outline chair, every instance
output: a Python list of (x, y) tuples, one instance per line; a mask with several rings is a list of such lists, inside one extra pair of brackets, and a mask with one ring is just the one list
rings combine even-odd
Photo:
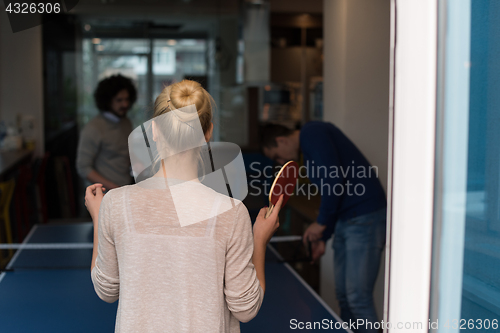
[(67, 187), (67, 194), (69, 202), (70, 213), (70, 217), (76, 217), (76, 204), (74, 192), (73, 182), (73, 178), (71, 170), (71, 165), (69, 160), (67, 156), (61, 156), (64, 167)]
[(32, 226), (38, 223), (47, 223), (48, 215), (47, 203), (45, 189), (45, 176), (47, 163), (49, 156), (48, 152), (41, 158), (36, 158), (34, 161), (20, 165), (18, 169), (16, 181), (16, 187), (14, 193), (14, 205), (17, 224), (16, 232), (12, 231), (15, 241), (22, 242), (28, 233)]
[(16, 181), (16, 187), (14, 193), (14, 203), (17, 229), (16, 236), (17, 242), (22, 242), (31, 227), (30, 219), (33, 209), (33, 200), (30, 199), (30, 187), (29, 185), (33, 177), (33, 173), (31, 169), (31, 162), (20, 166), (18, 170)]
[(76, 215), (76, 211), (75, 198), (73, 189), (73, 180), (71, 170), (71, 166), (69, 160), (66, 156), (55, 156), (54, 159), (54, 168), (56, 177), (55, 178), (58, 192), (60, 213), (62, 218), (74, 218)]
[(50, 156), (50, 152), (46, 152), (43, 157), (36, 160), (36, 164), (34, 173), (35, 175), (34, 180), (35, 184), (37, 201), (38, 205), (38, 220), (44, 224), (48, 222), (48, 206), (47, 200), (45, 183), (46, 177), (46, 170), (48, 161)]
[[(12, 234), (10, 216), (10, 205), (14, 191), (15, 185), (15, 179), (11, 179), (0, 183), (0, 220), (4, 225), (5, 234), (3, 237), (7, 243), (12, 243)], [(8, 257), (5, 259), (0, 257), (0, 259), (2, 266), (11, 258), (13, 254), (13, 250), (9, 248), (8, 253)]]

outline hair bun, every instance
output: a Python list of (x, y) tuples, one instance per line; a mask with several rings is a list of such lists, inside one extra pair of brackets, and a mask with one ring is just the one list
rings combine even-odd
[(183, 80), (183, 81), (173, 84), (165, 88), (155, 101), (155, 117), (167, 110), (179, 109), (194, 104), (200, 120), (204, 133), (211, 127), (212, 115), (212, 104), (214, 104), (212, 97), (208, 93), (198, 82), (190, 80)]
[(194, 81), (188, 80), (184, 80), (173, 85), (171, 89), (170, 96), (171, 103), (174, 108), (181, 108), (190, 105), (195, 104), (198, 111), (203, 107), (204, 101), (205, 101), (204, 90), (199, 83)]

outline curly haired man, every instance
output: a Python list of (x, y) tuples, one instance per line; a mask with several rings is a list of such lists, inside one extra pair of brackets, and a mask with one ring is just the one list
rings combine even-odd
[(131, 79), (118, 74), (106, 78), (100, 81), (94, 93), (95, 103), (100, 112), (97, 116), (87, 123), (81, 132), (78, 147), (76, 164), (79, 175), (90, 183), (101, 183), (108, 190), (133, 183), (130, 173), (130, 162), (128, 148), (128, 137), (132, 130), (132, 122), (125, 116), (136, 100), (137, 92)]

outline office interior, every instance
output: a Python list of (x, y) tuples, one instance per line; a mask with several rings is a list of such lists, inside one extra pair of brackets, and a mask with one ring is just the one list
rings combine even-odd
[[(389, 42), (390, 14), (388, 1), (374, 1), (351, 8), (352, 16), (344, 17), (337, 4), (320, 1), (194, 1), (149, 2), (145, 5), (136, 1), (103, 2), (99, 1), (81, 1), (69, 14), (45, 18), (47, 23), (15, 34), (11, 32), (5, 12), (2, 19), (1, 58), (2, 68), (1, 111), (5, 126), (27, 125), (26, 135), (34, 141), (33, 162), (20, 164), (18, 168), (35, 177), (39, 206), (30, 207), (28, 224), (84, 220), (89, 218), (83, 203), (84, 188), (75, 168), (76, 153), (79, 131), (98, 112), (91, 96), (98, 80), (117, 73), (133, 78), (137, 86), (138, 100), (128, 114), (135, 127), (149, 118), (153, 101), (165, 85), (187, 78), (200, 82), (214, 98), (217, 106), (214, 122), (214, 140), (232, 142), (240, 145), (247, 165), (254, 160), (272, 164), (260, 154), (258, 133), (259, 123), (278, 122), (294, 129), (311, 120), (332, 121), (348, 135), (378, 169), (382, 184), (386, 185), (388, 124)], [(312, 285), (335, 308), (334, 287), (327, 276), (333, 276), (331, 252), (327, 254), (319, 267), (308, 263), (299, 263)], [(320, 204), (317, 197), (313, 210), (308, 204), (298, 204), (298, 211), (293, 211), (294, 229), (307, 226)], [(264, 205), (265, 200), (249, 195), (248, 204), (252, 215)], [(378, 306), (380, 317), (383, 303), (382, 273), (378, 290)], [(360, 21), (355, 12), (366, 16)], [(340, 17), (347, 21), (341, 24)]]
[[(92, 95), (98, 80), (119, 73), (133, 79), (138, 91), (138, 99), (128, 115), (135, 127), (150, 118), (154, 100), (165, 86), (183, 79), (199, 81), (214, 98), (217, 108), (214, 117), (214, 141), (233, 142), (241, 148), (248, 177), (253, 173), (250, 164), (256, 161), (265, 166), (274, 164), (262, 154), (259, 144), (259, 128), (264, 123), (277, 123), (296, 129), (311, 121), (332, 122), (343, 131), (378, 170), (379, 179), (386, 192), (390, 191), (391, 107), (391, 5), (391, 0), (153, 0), (145, 2), (130, 0), (81, 0), (68, 14), (41, 16), (44, 24), (13, 34), (5, 10), (0, 16), (0, 117), (5, 137), (12, 137), (1, 152), (2, 182), (13, 178), (16, 184), (8, 205), (13, 243), (21, 243), (34, 224), (84, 222), (90, 219), (84, 205), (84, 183), (76, 172), (75, 163), (79, 134), (84, 125), (98, 113)], [(494, 131), (496, 124), (485, 125), (485, 119), (496, 119), (493, 97), (484, 95), (478, 85), (486, 75), (478, 70), (471, 75), (471, 99), (490, 98), (483, 106), (486, 111), (476, 118), (470, 113), (471, 135), (469, 153), (479, 162), (471, 170), (467, 201), (478, 213), (484, 200), (484, 168), (498, 176), (488, 158), (498, 162), (498, 155), (488, 155), (483, 148), (495, 144), (490, 134), (480, 137), (481, 128)], [(338, 312), (333, 274), (333, 252), (330, 239), (320, 263), (298, 261), (290, 264), (334, 311)], [(294, 196), (280, 216), (282, 222), (278, 235), (301, 234), (315, 220), (321, 197), (302, 198)], [(478, 37), (482, 31), (494, 31), (493, 26), (479, 27), (481, 18), (493, 9), (498, 14), (498, 6), (491, 3), (472, 8), (471, 39), (471, 62), (483, 58), (494, 63), (480, 47), (497, 50)], [(496, 227), (488, 231), (487, 249), (467, 248), (466, 256), (480, 253), (493, 263), (497, 262), (499, 244)], [(374, 292), (378, 318), (383, 319), (387, 265), (383, 259)], [(266, 203), (266, 195), (249, 195), (244, 201), (253, 219)], [(496, 317), (497, 308), (475, 298), (465, 304), (481, 315), (483, 308)], [(499, 281), (490, 274), (487, 282), (479, 282), (481, 292), (498, 291)], [(301, 256), (303, 250), (296, 246), (276, 245), (285, 256)], [(489, 219), (477, 213), (474, 218), (483, 224)], [(482, 237), (477, 229), (474, 237)], [(472, 279), (464, 281), (475, 286)]]

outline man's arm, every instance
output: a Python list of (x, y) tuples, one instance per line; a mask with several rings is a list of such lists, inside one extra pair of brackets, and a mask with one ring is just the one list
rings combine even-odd
[[(308, 170), (308, 176), (311, 182), (318, 186), (318, 189), (321, 195), (321, 203), (317, 220), (319, 225), (328, 227), (323, 232), (322, 239), (327, 240), (333, 233), (341, 200), (341, 195), (335, 195), (345, 190), (343, 184), (344, 178), (340, 169), (340, 161), (337, 149), (330, 136), (324, 128), (314, 128), (302, 133), (301, 138), (301, 148), (304, 155), (305, 161), (309, 161), (308, 168), (314, 168), (314, 170)], [(336, 167), (338, 172), (333, 172), (332, 167)]]
[(103, 184), (103, 186), (109, 190), (119, 187), (118, 185), (111, 181), (110, 181), (93, 169), (92, 169), (86, 177), (90, 182), (91, 183), (99, 183)]
[(98, 154), (100, 149), (101, 137), (98, 130), (96, 129), (89, 123), (82, 131), (80, 137), (77, 152), (76, 166), (79, 174), (82, 178), (86, 179), (92, 183), (100, 183), (109, 190), (118, 187), (118, 185), (112, 182), (97, 172), (94, 168), (94, 162)]

